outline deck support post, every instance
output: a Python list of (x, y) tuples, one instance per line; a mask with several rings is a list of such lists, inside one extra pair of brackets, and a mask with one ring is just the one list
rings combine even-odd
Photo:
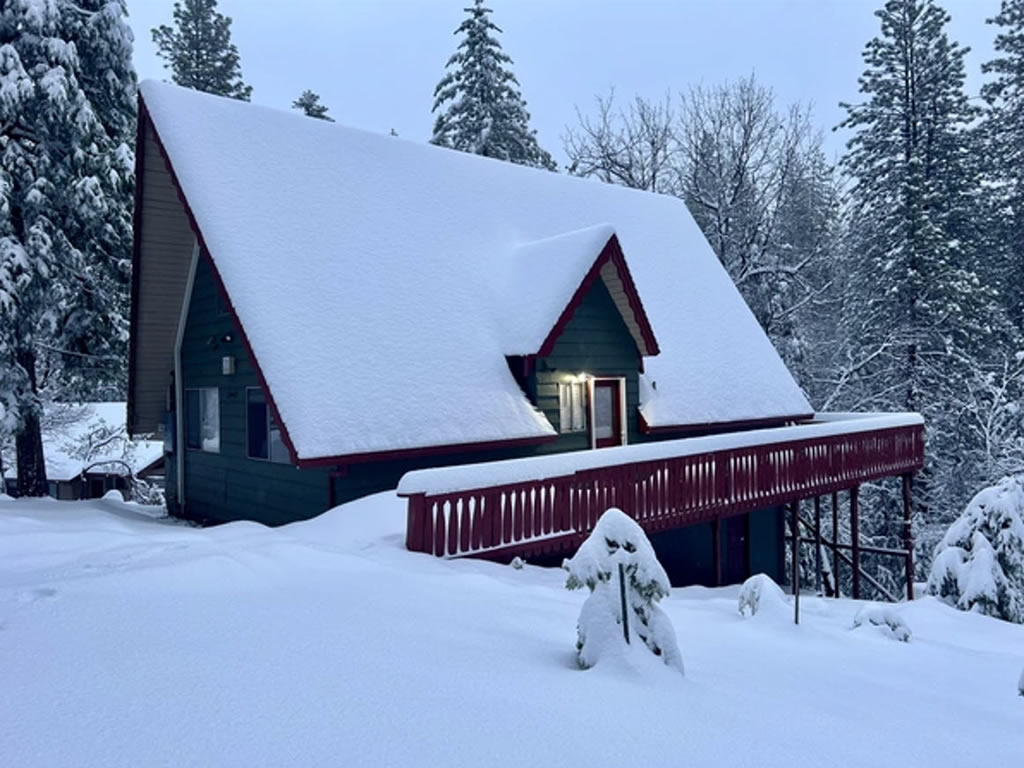
[(425, 494), (420, 493), (408, 496), (407, 511), (406, 547), (409, 551), (420, 552), (426, 552), (430, 550), (425, 545), (425, 540), (428, 534), (432, 538), (432, 531), (427, 532)]
[(906, 551), (906, 566), (907, 600), (911, 602), (914, 598), (914, 562), (912, 528), (912, 493), (913, 473), (907, 473), (902, 476), (903, 514), (903, 546)]
[(820, 496), (814, 496), (814, 520), (815, 558), (815, 587), (817, 594), (822, 595), (822, 583), (823, 579), (822, 570), (821, 531), (821, 511)]
[(852, 558), (852, 586), (854, 599), (860, 599), (861, 595), (860, 590), (860, 553), (859, 530), (859, 486), (855, 485), (850, 490), (851, 537)]
[(792, 581), (794, 600), (794, 623), (799, 625), (800, 575), (800, 567), (799, 558), (800, 554), (799, 545), (800, 538), (799, 531), (799, 501), (795, 501), (790, 504), (791, 518), (792, 540), (793, 544), (792, 551)]
[(722, 523), (721, 518), (715, 518), (712, 522), (713, 571), (714, 585), (717, 587), (722, 586), (722, 550), (721, 531)]
[[(833, 543), (837, 545), (840, 541), (839, 530), (838, 507), (839, 507), (838, 492), (833, 492), (831, 496), (832, 526), (832, 537)], [(833, 546), (832, 568), (834, 588), (834, 598), (838, 599), (841, 593), (840, 584), (839, 557), (838, 546)]]

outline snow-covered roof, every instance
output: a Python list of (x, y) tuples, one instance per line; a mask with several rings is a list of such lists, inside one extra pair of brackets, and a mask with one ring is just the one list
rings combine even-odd
[(792, 417), (813, 411), (680, 200), (350, 129), (327, 122), (148, 81), (141, 86), (142, 97), (203, 240), (220, 275), (300, 460), (434, 446), (553, 436), (553, 428), (519, 390), (504, 356), (537, 352), (529, 346), (545, 336), (610, 236), (615, 233), (662, 353), (645, 361), (647, 378), (655, 383), (641, 409), (651, 427)]
[[(98, 402), (82, 404), (55, 404), (47, 408), (43, 418), (43, 446), (47, 479), (53, 481), (68, 481), (78, 477), (86, 467), (92, 473), (126, 475), (129, 466), (136, 474), (163, 457), (163, 442), (159, 440), (140, 439), (128, 440), (125, 432), (126, 406), (125, 402)], [(4, 465), (7, 478), (16, 478), (16, 467)], [(90, 434), (98, 436), (92, 440), (88, 439)]]

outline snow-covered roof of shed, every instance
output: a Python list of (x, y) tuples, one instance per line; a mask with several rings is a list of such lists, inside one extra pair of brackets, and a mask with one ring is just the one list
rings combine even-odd
[[(520, 391), (503, 358), (542, 327), (556, 296), (571, 296), (586, 271), (590, 235), (595, 242), (613, 226), (662, 351), (645, 362), (648, 377), (657, 384), (642, 411), (652, 427), (797, 416), (812, 410), (680, 200), (350, 129), (323, 121), (150, 81), (142, 84), (142, 97), (210, 255), (223, 281), (300, 459), (554, 435), (553, 428)], [(532, 243), (579, 230), (563, 260), (544, 258), (534, 281), (508, 264), (549, 251)], [(511, 274), (506, 292), (495, 299), (495, 276)], [(509, 312), (531, 315), (521, 327)]]

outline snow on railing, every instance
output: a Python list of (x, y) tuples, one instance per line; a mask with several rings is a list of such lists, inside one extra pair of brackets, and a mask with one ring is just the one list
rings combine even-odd
[(822, 413), (816, 415), (814, 421), (783, 427), (653, 442), (607, 448), (596, 451), (578, 451), (533, 457), (412, 471), (402, 477), (397, 489), (398, 495), (405, 497), (420, 493), (432, 495), (542, 480), (600, 468), (677, 458), (777, 443), (781, 444), (902, 427), (923, 426), (923, 417), (915, 413), (858, 414), (844, 413)]
[(533, 556), (572, 549), (590, 532), (602, 512), (614, 505), (622, 509), (651, 533), (849, 489), (868, 480), (914, 472), (923, 465), (923, 421), (918, 414), (853, 415), (828, 413), (810, 423), (777, 428), (412, 472), (402, 478), (397, 493), (408, 498), (407, 549), (445, 556)]

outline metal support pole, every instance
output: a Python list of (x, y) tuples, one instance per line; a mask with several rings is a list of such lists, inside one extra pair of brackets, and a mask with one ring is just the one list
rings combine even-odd
[(852, 560), (852, 577), (853, 599), (860, 599), (861, 595), (860, 590), (860, 553), (859, 530), (859, 486), (854, 486), (850, 491), (851, 534)]
[(792, 558), (792, 577), (794, 601), (794, 623), (799, 625), (799, 616), (800, 608), (799, 604), (800, 596), (799, 558), (800, 554), (799, 547), (799, 502), (795, 501), (790, 505), (791, 511), (791, 524), (793, 537)]
[(821, 540), (821, 510), (820, 497), (815, 496), (814, 501), (815, 565), (815, 585), (816, 593), (822, 595), (822, 563)]
[(618, 565), (620, 584), (621, 607), (623, 623), (623, 631), (626, 644), (630, 644), (628, 612), (627, 611), (626, 586), (625, 580), (624, 565), (620, 562)]
[[(839, 504), (838, 499), (838, 492), (833, 492), (831, 500), (833, 533), (832, 539), (835, 544), (840, 542), (838, 511)], [(841, 592), (840, 586), (839, 553), (837, 547), (833, 547), (833, 555), (832, 568), (834, 584), (834, 598), (839, 599)]]
[(904, 509), (903, 534), (903, 546), (907, 553), (905, 562), (906, 568), (907, 596), (908, 601), (914, 600), (914, 572), (915, 574), (913, 551), (912, 522), (912, 493), (913, 473), (906, 473), (902, 478), (903, 503)]

